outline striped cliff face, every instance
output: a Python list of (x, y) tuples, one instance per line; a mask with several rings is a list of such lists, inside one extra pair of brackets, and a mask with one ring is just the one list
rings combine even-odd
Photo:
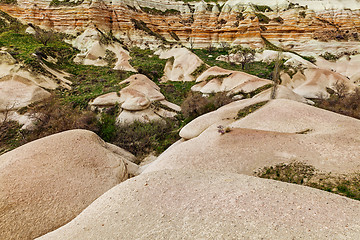
[(154, 42), (158, 40), (179, 41), (191, 47), (208, 47), (213, 44), (247, 44), (253, 47), (261, 47), (267, 40), (289, 50), (316, 52), (322, 42), (334, 40), (331, 44), (327, 43), (327, 47), (336, 49), (344, 45), (351, 50), (358, 50), (360, 23), (360, 10), (342, 9), (333, 8), (325, 10), (313, 10), (299, 5), (281, 6), (271, 6), (267, 8), (255, 5), (239, 4), (230, 1), (222, 5), (200, 3), (190, 4), (184, 4), (180, 2), (142, 1), (135, 3), (131, 1), (96, 1), (91, 2), (85, 1), (80, 4), (69, 4), (39, 0), (35, 1), (19, 0), (17, 5), (0, 5), (0, 9), (12, 15), (21, 19), (25, 22), (29, 22), (59, 31), (70, 33), (82, 32), (89, 27), (97, 27), (105, 31), (112, 31), (118, 38), (129, 39), (135, 43), (146, 41)]

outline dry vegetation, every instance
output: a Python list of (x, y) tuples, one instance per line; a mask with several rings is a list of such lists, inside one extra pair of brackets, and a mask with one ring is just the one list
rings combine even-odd
[(337, 175), (330, 173), (323, 173), (317, 170), (312, 166), (308, 165), (304, 163), (295, 161), (288, 164), (283, 163), (261, 169), (254, 174), (258, 177), (272, 179), (285, 182), (303, 185), (334, 193), (358, 200), (360, 200), (360, 173), (354, 173), (346, 175)]
[(329, 89), (331, 95), (328, 99), (324, 99), (316, 100), (316, 106), (325, 109), (354, 118), (360, 119), (360, 88), (357, 88), (354, 92), (348, 93), (347, 87), (343, 84), (336, 84), (333, 91)]

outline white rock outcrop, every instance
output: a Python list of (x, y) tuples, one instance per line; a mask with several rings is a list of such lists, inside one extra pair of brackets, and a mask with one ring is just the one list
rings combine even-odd
[[(281, 163), (287, 163), (298, 160), (313, 166), (321, 171), (343, 174), (360, 171), (358, 156), (360, 152), (360, 137), (357, 130), (360, 129), (360, 120), (348, 117), (291, 100), (281, 99), (272, 100), (257, 110), (253, 110), (245, 117), (236, 120), (237, 109), (241, 110), (246, 106), (256, 103), (255, 99), (246, 99), (225, 106), (215, 111), (201, 116), (191, 122), (181, 130), (180, 135), (192, 139), (178, 143), (163, 153), (144, 171), (147, 172), (168, 169), (186, 169), (205, 170), (238, 173), (251, 175), (260, 168), (271, 166)], [(230, 131), (223, 134), (218, 133), (218, 125), (222, 125), (224, 129), (228, 128)]]
[(195, 77), (192, 74), (197, 68), (204, 64), (202, 60), (196, 55), (189, 50), (185, 48), (179, 48), (175, 47), (170, 50), (164, 51), (161, 52), (159, 57), (162, 59), (169, 59), (166, 64), (164, 71), (164, 75), (161, 80), (165, 82), (168, 81), (194, 81)]
[(1, 211), (0, 218), (0, 239), (33, 239), (57, 228), (68, 222), (75, 217), (85, 208), (97, 198), (112, 187), (127, 179), (128, 174), (127, 165), (132, 159), (131, 155), (120, 148), (109, 145), (99, 138), (95, 133), (84, 130), (72, 130), (53, 135), (31, 142), (0, 156), (0, 207)]
[(109, 53), (114, 55), (113, 63), (114, 65), (113, 69), (118, 70), (137, 72), (129, 63), (130, 56), (128, 52), (124, 49), (122, 47), (120, 43), (116, 42), (109, 44), (102, 44), (100, 40), (99, 32), (94, 29), (87, 29), (71, 43), (81, 51), (74, 60), (75, 62), (84, 64), (85, 65), (105, 66), (110, 65), (106, 58), (110, 58)]
[(181, 110), (180, 107), (165, 100), (165, 97), (161, 94), (160, 89), (156, 84), (144, 75), (140, 74), (136, 74), (123, 81), (118, 84), (122, 85), (126, 84), (128, 85), (118, 92), (114, 92), (102, 95), (90, 102), (92, 110), (115, 106), (117, 103), (122, 110), (117, 118), (117, 124), (126, 123), (130, 123), (136, 121), (148, 122), (154, 120), (161, 120), (162, 118), (173, 117)]
[(171, 170), (143, 174), (122, 183), (113, 188), (100, 197), (71, 222), (60, 228), (39, 238), (43, 240), (72, 239), (137, 239), (295, 239), (300, 236), (306, 239), (327, 239), (332, 238), (339, 239), (344, 238), (355, 239), (359, 237), (360, 227), (360, 202), (324, 191), (282, 182), (236, 174), (227, 174), (215, 172)]
[(274, 82), (266, 79), (262, 79), (258, 77), (244, 72), (228, 70), (220, 68), (221, 67), (214, 66), (203, 72), (196, 80), (197, 84), (190, 89), (193, 91), (198, 91), (206, 94), (220, 92), (229, 92), (229, 94), (234, 95), (240, 93), (247, 93), (252, 92), (259, 88)]

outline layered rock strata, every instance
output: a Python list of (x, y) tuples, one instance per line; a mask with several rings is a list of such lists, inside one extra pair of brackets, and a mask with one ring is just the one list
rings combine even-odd
[(337, 51), (341, 49), (358, 50), (360, 19), (359, 3), (355, 1), (346, 4), (342, 1), (328, 1), (324, 6), (323, 2), (303, 1), (298, 4), (294, 0), (292, 5), (275, 1), (268, 1), (269, 9), (263, 12), (253, 3), (234, 1), (229, 1), (222, 5), (201, 3), (184, 4), (180, 2), (148, 1), (85, 1), (81, 4), (51, 6), (49, 1), (29, 1), (22, 0), (16, 5), (1, 5), (1, 9), (27, 22), (31, 22), (48, 28), (71, 33), (85, 30), (88, 26), (95, 26), (107, 31), (112, 31), (118, 37), (125, 41), (133, 43), (142, 43), (167, 40), (181, 42), (191, 47), (207, 47), (213, 44), (225, 43), (242, 44), (248, 44), (254, 47), (264, 46), (266, 39), (281, 47), (299, 52), (322, 52), (326, 45), (327, 51)]

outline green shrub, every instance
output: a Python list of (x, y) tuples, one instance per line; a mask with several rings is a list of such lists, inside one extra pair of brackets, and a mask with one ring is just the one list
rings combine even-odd
[(74, 1), (66, 0), (52, 0), (49, 5), (50, 6), (66, 6), (71, 7), (80, 5), (85, 1), (83, 0)]
[(154, 121), (147, 123), (137, 122), (126, 124), (122, 124), (116, 128), (116, 135), (112, 143), (118, 146), (127, 150), (132, 153), (136, 156), (140, 158), (152, 152), (159, 154), (180, 138), (178, 135), (178, 123), (174, 120), (169, 120), (165, 121)]
[(212, 94), (208, 97), (204, 97), (202, 93), (196, 92), (190, 92), (188, 96), (184, 101), (181, 106), (183, 116), (189, 120), (191, 120), (199, 116), (204, 114), (215, 110), (222, 106), (223, 106), (233, 101), (231, 97), (227, 96), (227, 94), (225, 93), (216, 93)]
[(255, 13), (255, 14), (261, 24), (262, 23), (268, 24), (270, 21), (270, 19), (265, 15), (261, 13)]
[(130, 19), (133, 24), (135, 28), (136, 29), (141, 30), (151, 35), (165, 43), (167, 43), (167, 40), (162, 36), (160, 34), (153, 31), (146, 25), (146, 23), (141, 20), (137, 20), (132, 18), (133, 19)]
[(280, 17), (273, 18), (271, 21), (277, 22), (281, 24), (285, 23), (284, 22), (284, 19), (279, 16)]
[(180, 15), (181, 13), (180, 11), (173, 9), (167, 9), (164, 11), (154, 8), (142, 7), (141, 7), (140, 5), (141, 10), (147, 13), (154, 15), (160, 15), (167, 16), (176, 15)]
[(268, 101), (263, 101), (265, 102), (261, 102), (251, 105), (240, 110), (239, 111), (237, 115), (236, 120), (243, 118), (249, 114), (254, 112), (258, 109), (265, 105)]
[(338, 175), (330, 173), (324, 173), (319, 171), (312, 166), (299, 161), (295, 161), (287, 164), (283, 163), (261, 169), (254, 174), (258, 177), (272, 179), (285, 182), (297, 184), (315, 188), (326, 191), (352, 198), (356, 200), (360, 200), (360, 173), (350, 173), (342, 175)]
[(339, 59), (339, 57), (335, 55), (330, 53), (331, 52), (325, 52), (324, 54), (320, 55), (322, 57), (326, 60), (330, 61), (334, 61), (334, 62)]
[(195, 79), (203, 73), (207, 68), (206, 64), (202, 63), (201, 65), (194, 70), (191, 74), (192, 77), (193, 75), (194, 79)]
[(269, 6), (263, 5), (253, 5), (255, 11), (264, 12), (269, 11), (273, 11)]
[(0, 4), (17, 4), (17, 0), (0, 0)]
[(113, 68), (114, 67), (116, 62), (117, 62), (116, 54), (113, 52), (107, 49), (106, 48), (104, 59), (107, 63), (110, 68)]

